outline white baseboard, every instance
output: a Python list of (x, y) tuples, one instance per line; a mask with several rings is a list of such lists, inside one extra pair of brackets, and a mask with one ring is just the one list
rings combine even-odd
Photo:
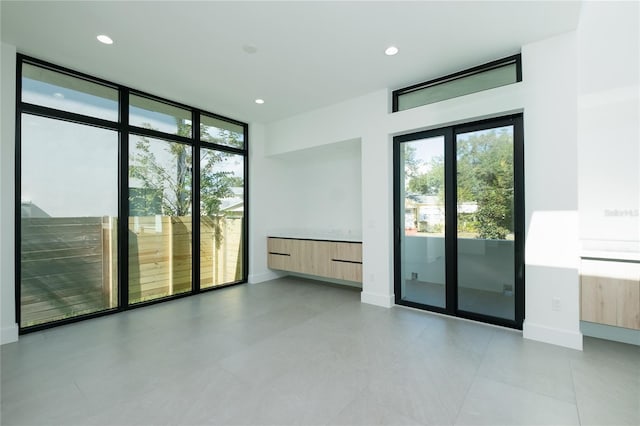
[(0, 344), (4, 345), (5, 344), (14, 342), (18, 341), (18, 326), (19, 325), (15, 324), (7, 327), (3, 327), (0, 331)]
[(279, 278), (285, 275), (285, 274), (280, 273), (272, 271), (268, 271), (262, 273), (249, 275), (248, 279), (248, 283), (250, 284), (254, 284)]
[(391, 308), (395, 303), (395, 299), (394, 295), (379, 294), (362, 291), (361, 296), (361, 302), (364, 303), (387, 308)]
[(523, 327), (523, 337), (529, 339), (557, 345), (578, 350), (583, 350), (583, 336), (581, 332), (554, 328), (533, 323), (529, 321), (525, 320)]

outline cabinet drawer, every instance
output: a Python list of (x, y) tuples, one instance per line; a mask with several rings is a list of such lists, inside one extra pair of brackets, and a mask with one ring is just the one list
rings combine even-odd
[(293, 240), (288, 239), (274, 238), (268, 238), (268, 253), (272, 253), (285, 254), (291, 255), (292, 243)]
[(362, 262), (362, 243), (338, 242), (333, 242), (331, 249), (331, 258), (337, 260), (341, 260), (353, 262)]
[(283, 270), (291, 270), (292, 265), (291, 256), (287, 254), (278, 254), (268, 253), (268, 267), (272, 269)]
[(585, 321), (615, 326), (617, 325), (617, 282), (609, 282), (606, 278), (590, 276), (581, 276), (581, 319)]
[(621, 327), (635, 329), (640, 329), (640, 281), (635, 281), (627, 280), (620, 283), (618, 290), (617, 313), (617, 324)]
[(580, 273), (581, 297), (580, 305), (581, 309), (581, 320), (597, 323), (633, 329), (640, 329), (640, 264), (610, 261), (588, 260), (583, 260)]
[(331, 264), (331, 278), (339, 279), (349, 281), (362, 282), (362, 263), (352, 263), (348, 262), (332, 261)]

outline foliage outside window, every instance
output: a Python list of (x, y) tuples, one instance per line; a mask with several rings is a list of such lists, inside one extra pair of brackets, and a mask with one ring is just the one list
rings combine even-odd
[[(459, 212), (458, 232), (464, 233), (473, 238), (486, 239), (513, 239), (513, 155), (512, 151), (513, 147), (512, 133), (503, 128), (489, 131), (458, 135), (456, 142), (457, 152), (456, 165), (458, 205), (466, 203), (473, 212)], [(421, 195), (438, 197), (440, 203), (444, 206), (444, 156), (434, 156), (426, 165), (417, 159), (415, 149), (410, 143), (403, 144), (407, 181), (406, 185), (407, 197), (415, 199)], [(421, 231), (429, 233), (443, 233), (442, 224), (426, 225)]]

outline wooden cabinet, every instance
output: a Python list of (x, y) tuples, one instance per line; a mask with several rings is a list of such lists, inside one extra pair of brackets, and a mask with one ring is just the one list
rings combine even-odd
[(349, 281), (362, 282), (362, 244), (358, 242), (350, 242), (303, 239), (268, 237), (268, 264), (269, 268)]
[(330, 242), (331, 277), (349, 281), (362, 282), (362, 243)]
[(597, 323), (633, 329), (640, 329), (640, 263), (620, 262), (604, 260), (583, 260), (581, 266), (580, 280), (581, 288), (581, 320)]
[(291, 252), (291, 240), (270, 238), (268, 240), (268, 265), (270, 268), (282, 270), (291, 270), (292, 265)]

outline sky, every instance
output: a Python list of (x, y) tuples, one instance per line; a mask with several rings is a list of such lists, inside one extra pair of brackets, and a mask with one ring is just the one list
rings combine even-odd
[[(33, 203), (50, 215), (58, 217), (71, 216), (117, 216), (118, 196), (118, 136), (116, 131), (24, 114), (22, 118), (21, 183), (21, 201)], [(22, 101), (112, 121), (118, 121), (117, 91), (107, 87), (75, 79), (74, 83), (96, 95), (24, 77), (22, 81)], [(176, 134), (176, 118), (172, 115), (155, 112), (131, 106), (130, 121), (134, 124), (146, 123), (156, 130)], [(231, 155), (220, 164), (221, 169), (233, 172), (237, 176), (242, 176), (244, 169), (241, 155)], [(154, 152), (161, 163), (170, 161), (169, 155), (165, 150), (166, 144), (154, 144)], [(132, 141), (138, 137), (131, 135)]]

